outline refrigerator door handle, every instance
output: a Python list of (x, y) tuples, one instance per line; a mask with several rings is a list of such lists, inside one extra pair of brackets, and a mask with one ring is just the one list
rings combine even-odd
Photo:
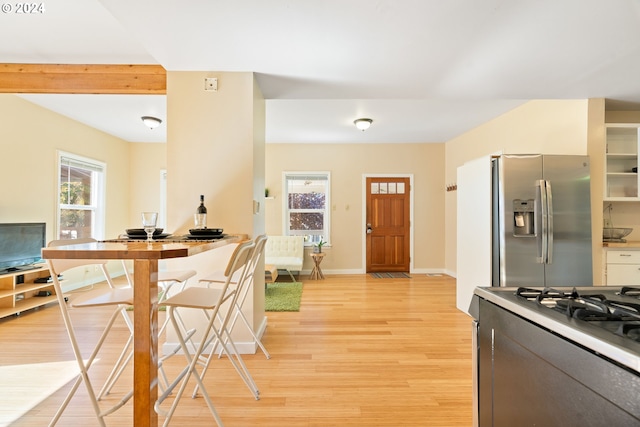
[(548, 249), (548, 225), (547, 221), (548, 213), (546, 182), (545, 180), (538, 180), (536, 184), (539, 190), (540, 201), (541, 211), (541, 242), (540, 251), (538, 259), (538, 263), (546, 263), (548, 255), (547, 251)]
[(553, 215), (553, 203), (551, 182), (547, 180), (545, 182), (545, 187), (547, 195), (547, 235), (547, 254), (545, 262), (547, 264), (552, 264), (553, 260), (553, 242), (554, 238)]

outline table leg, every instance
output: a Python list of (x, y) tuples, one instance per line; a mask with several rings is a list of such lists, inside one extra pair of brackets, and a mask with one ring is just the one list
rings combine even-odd
[(310, 277), (311, 280), (315, 280), (324, 279), (324, 276), (320, 267), (320, 263), (321, 263), (323, 258), (321, 257), (317, 257), (313, 256), (314, 266), (311, 272)]
[(158, 425), (157, 413), (153, 410), (158, 394), (157, 366), (158, 360), (158, 338), (157, 306), (158, 298), (157, 279), (158, 261), (154, 259), (134, 260), (134, 393), (133, 397), (134, 415), (134, 425), (154, 427)]

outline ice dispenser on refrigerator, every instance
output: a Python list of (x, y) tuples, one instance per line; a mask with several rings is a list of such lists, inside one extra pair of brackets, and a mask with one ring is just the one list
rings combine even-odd
[(534, 217), (535, 209), (535, 200), (527, 200), (515, 199), (513, 202), (513, 208), (514, 222), (513, 235), (516, 237), (534, 237), (535, 235)]

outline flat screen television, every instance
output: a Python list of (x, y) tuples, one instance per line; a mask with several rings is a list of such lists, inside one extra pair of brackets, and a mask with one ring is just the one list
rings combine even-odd
[(46, 244), (46, 223), (0, 223), (0, 274), (4, 274), (17, 271), (27, 270), (35, 268), (33, 264), (41, 261), (41, 250)]

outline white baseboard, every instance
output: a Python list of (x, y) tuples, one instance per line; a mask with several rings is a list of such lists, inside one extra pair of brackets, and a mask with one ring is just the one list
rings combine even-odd
[(430, 275), (443, 274), (443, 275), (447, 274), (445, 270), (446, 269), (437, 269), (428, 268), (424, 269), (415, 269), (409, 273), (415, 275), (421, 274)]
[[(330, 270), (326, 269), (322, 269), (324, 274), (343, 275), (366, 274), (366, 271), (362, 269), (342, 269), (338, 270), (336, 269)], [(443, 274), (455, 277), (455, 275), (445, 269), (437, 269), (427, 268), (425, 269), (415, 269), (410, 272), (410, 274)], [(311, 272), (311, 270), (305, 270), (300, 273), (304, 275), (309, 275)]]
[[(326, 269), (322, 269), (323, 274), (344, 275), (363, 274), (367, 274), (364, 270), (358, 269), (344, 269), (338, 270)], [(311, 272), (311, 270), (304, 272), (305, 274), (309, 275)]]
[(100, 283), (105, 282), (104, 276), (97, 276), (93, 277), (88, 277), (81, 280), (73, 281), (73, 283), (69, 283), (61, 282), (61, 286), (64, 293), (71, 293), (77, 290)]

